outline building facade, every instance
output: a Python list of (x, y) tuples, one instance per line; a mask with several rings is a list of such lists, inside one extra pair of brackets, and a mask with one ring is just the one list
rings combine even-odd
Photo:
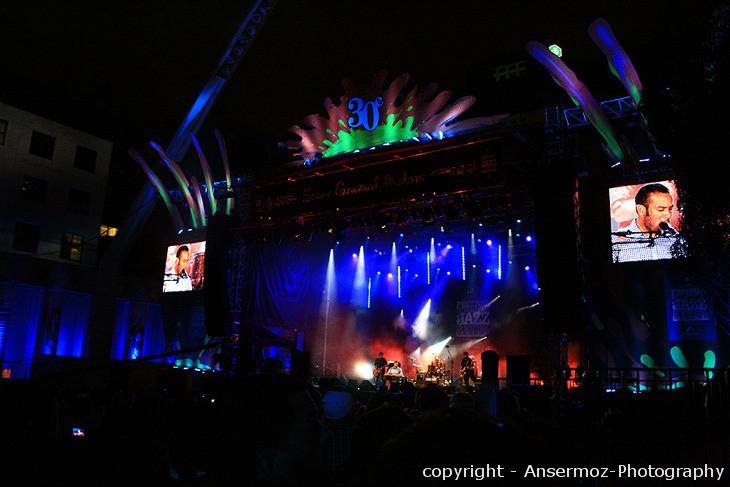
[(46, 259), (59, 262), (94, 266), (99, 235), (112, 148), (112, 142), (0, 103), (0, 251)]
[(31, 365), (50, 357), (85, 357), (89, 310), (96, 279), (97, 250), (102, 228), (101, 222), (113, 143), (109, 141), (8, 105), (0, 103), (0, 359), (6, 372), (17, 378), (29, 377)]

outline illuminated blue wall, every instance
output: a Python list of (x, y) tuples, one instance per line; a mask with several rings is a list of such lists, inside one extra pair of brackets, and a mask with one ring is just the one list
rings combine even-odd
[[(63, 291), (14, 283), (2, 282), (0, 285), (1, 293), (9, 311), (6, 318), (7, 322), (2, 335), (3, 368), (12, 368), (14, 378), (29, 378), (34, 360), (38, 360), (43, 356), (82, 357), (86, 356), (86, 342), (91, 296), (87, 294)], [(49, 310), (55, 310), (52, 314)]]
[(111, 358), (117, 360), (130, 360), (150, 355), (160, 354), (166, 352), (166, 344), (162, 318), (162, 310), (159, 304), (144, 303), (135, 301), (118, 299), (111, 355)]

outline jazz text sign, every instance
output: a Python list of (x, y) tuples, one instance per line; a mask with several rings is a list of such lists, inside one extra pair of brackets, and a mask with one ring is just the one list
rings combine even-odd
[(458, 301), (456, 312), (456, 329), (455, 336), (465, 338), (477, 338), (485, 336), (488, 331), (490, 320), (489, 301)]

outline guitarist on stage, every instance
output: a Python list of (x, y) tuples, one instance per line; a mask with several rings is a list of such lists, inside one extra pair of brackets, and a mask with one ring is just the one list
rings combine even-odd
[(376, 390), (379, 390), (382, 381), (386, 371), (387, 365), (387, 361), (384, 357), (383, 352), (380, 352), (375, 360), (373, 365), (374, 369), (373, 375), (376, 380), (375, 385)]
[(466, 350), (461, 361), (461, 391), (472, 393), (474, 390), (476, 384), (475, 367), (476, 364), (474, 359), (470, 356)]

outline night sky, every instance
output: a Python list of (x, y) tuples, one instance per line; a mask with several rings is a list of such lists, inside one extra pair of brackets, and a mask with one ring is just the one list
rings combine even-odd
[[(601, 100), (603, 93), (624, 97), (620, 84), (610, 73), (602, 53), (591, 41), (586, 28), (598, 16), (607, 19), (645, 82), (663, 83), (663, 73), (678, 69), (702, 42), (714, 2), (630, 1), (410, 1), (280, 0), (250, 49), (227, 84), (198, 136), (211, 138), (213, 127), (218, 127), (228, 141), (233, 171), (257, 171), (268, 164), (279, 164), (282, 150), (275, 143), (294, 136), (286, 131), (312, 113), (324, 114), (323, 99), (328, 96), (336, 100), (344, 93), (339, 80), (348, 76), (357, 84), (367, 84), (380, 69), (388, 69), (386, 84), (405, 71), (411, 75), (410, 87), (434, 82), (454, 92), (453, 100), (470, 94), (478, 98), (467, 117), (505, 113), (520, 105), (517, 99), (534, 93), (497, 93), (491, 75), (494, 67), (523, 60), (536, 65), (523, 48), (529, 39), (563, 47), (563, 59)], [(253, 2), (226, 0), (177, 0), (77, 1), (3, 0), (0, 4), (0, 101), (110, 139), (115, 143), (106, 216), (115, 225), (126, 212), (147, 178), (127, 154), (127, 147), (134, 147), (153, 160), (149, 139), (166, 146), (216, 65)], [(544, 84), (534, 91), (544, 91), (564, 104), (570, 101), (539, 68)]]

